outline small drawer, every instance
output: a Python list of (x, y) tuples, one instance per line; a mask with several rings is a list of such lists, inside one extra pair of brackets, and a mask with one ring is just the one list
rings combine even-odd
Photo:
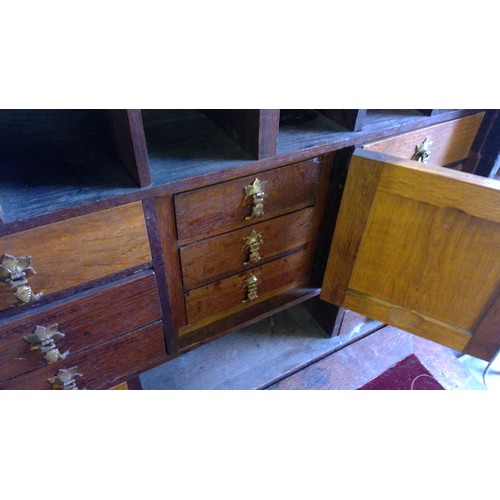
[(306, 207), (314, 205), (316, 200), (321, 163), (320, 157), (314, 159), (264, 172), (255, 175), (176, 195), (174, 199), (178, 238), (182, 240), (219, 234)]
[[(112, 387), (123, 380), (132, 373), (138, 373), (158, 363), (166, 356), (164, 343), (162, 322), (158, 321), (140, 329), (90, 349), (86, 350), (58, 365), (50, 365), (10, 380), (0, 383), (0, 390), (11, 389), (19, 390), (23, 389), (34, 390), (59, 388), (53, 386), (49, 380), (58, 376), (62, 379), (65, 375), (69, 378), (68, 370), (80, 374), (73, 378), (77, 389), (104, 389)], [(70, 389), (72, 380), (66, 380)]]
[(262, 301), (290, 288), (304, 284), (309, 274), (309, 255), (307, 251), (303, 250), (288, 256), (277, 260), (243, 273), (238, 274), (222, 280), (186, 293), (186, 306), (188, 323), (192, 325), (209, 319), (211, 321)]
[(68, 351), (66, 359), (55, 361), (52, 366), (57, 367), (70, 361), (74, 355), (81, 351), (160, 319), (161, 312), (155, 276), (149, 271), (142, 275), (85, 293), (69, 300), (41, 308), (37, 312), (6, 321), (0, 322), (0, 380), (5, 380), (44, 366), (48, 364), (46, 357), (52, 362), (51, 355), (58, 354), (53, 352), (47, 353), (51, 346), (46, 347), (42, 354), (41, 349), (31, 350), (30, 345), (24, 338), (34, 333), (36, 329), (43, 334), (50, 326), (57, 325), (56, 331), (65, 336), (55, 335), (53, 339), (57, 349), (63, 356)]
[[(89, 282), (151, 261), (151, 257), (144, 216), (141, 203), (137, 202), (50, 224), (0, 238), (0, 261), (7, 254), (16, 258), (31, 256), (31, 265), (37, 274), (26, 272), (27, 286), (31, 287), (33, 294), (41, 293), (45, 296)], [(23, 288), (0, 283), (0, 311), (10, 307), (17, 302), (15, 294)], [(0, 270), (0, 281), (9, 278), (5, 265)], [(12, 267), (12, 260), (8, 259), (7, 267)], [(23, 262), (21, 268), (29, 263)]]
[(181, 248), (180, 253), (184, 286), (188, 290), (204, 285), (222, 277), (252, 268), (265, 263), (295, 249), (306, 246), (313, 217), (314, 208), (308, 208), (257, 224), (246, 228), (204, 240)]
[(458, 162), (467, 158), (485, 113), (479, 113), (473, 115), (392, 137), (366, 144), (362, 147), (366, 149), (405, 159), (414, 159), (417, 146), (422, 144), (427, 138), (431, 143), (429, 149), (430, 155), (426, 161), (428, 165), (444, 166)]

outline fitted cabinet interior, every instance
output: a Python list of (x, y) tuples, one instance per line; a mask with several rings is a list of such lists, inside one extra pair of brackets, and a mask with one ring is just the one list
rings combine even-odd
[[(498, 347), (498, 206), (498, 184), (456, 170), (473, 170), (467, 158), (478, 150), (488, 131), (483, 113), (470, 110), (254, 110), (0, 110), (0, 255), (29, 256), (36, 273), (27, 279), (34, 293), (43, 292), (41, 301), (15, 306), (6, 268), (0, 274), (0, 343), (5, 346), (0, 388), (51, 388), (47, 380), (74, 361), (85, 376), (79, 379), (82, 388), (106, 388), (199, 345), (299, 303), (321, 305), (314, 314), (329, 335), (336, 329), (338, 305), (488, 360)], [(36, 330), (38, 320), (47, 328), (59, 325), (69, 335), (56, 344), (72, 353), (48, 366), (37, 350), (28, 357), (25, 335)], [(410, 160), (426, 138), (433, 143), (425, 165)], [(142, 310), (132, 322), (124, 321), (138, 306)], [(357, 148), (348, 169), (346, 159)], [(90, 310), (91, 320), (81, 315)]]

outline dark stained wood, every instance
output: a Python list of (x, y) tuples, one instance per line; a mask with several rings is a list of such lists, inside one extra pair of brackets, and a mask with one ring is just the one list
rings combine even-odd
[(126, 109), (118, 109), (114, 110), (107, 110), (107, 114), (110, 122), (111, 132), (115, 147), (118, 154), (130, 174), (141, 187), (149, 186), (152, 182), (142, 117), (140, 110)]
[(494, 169), (498, 167), (500, 152), (500, 110), (489, 110), (486, 114), (486, 118), (479, 132), (476, 140), (472, 147), (473, 150), (478, 152), (479, 160), (473, 172), (477, 175), (488, 177), (495, 174)]
[(156, 200), (152, 199), (143, 200), (143, 206), (151, 251), (153, 260), (152, 264), (157, 277), (157, 282), (163, 318), (165, 338), (168, 354), (176, 352), (178, 348), (176, 338), (176, 333), (171, 302), (171, 297), (168, 290), (167, 275), (174, 274), (178, 279), (178, 274), (167, 272), (165, 266), (165, 261), (163, 257), (163, 250), (161, 237), (163, 224), (167, 224), (168, 217), (160, 223), (158, 219)]
[(52, 364), (16, 378), (0, 383), (0, 390), (10, 389), (27, 390), (53, 389), (47, 379), (56, 375), (61, 367), (67, 369), (76, 366), (83, 377), (77, 380), (77, 386), (81, 389), (106, 389), (116, 385), (132, 375), (144, 370), (165, 358), (165, 348), (161, 322), (157, 322), (150, 325), (90, 349), (85, 350), (55, 368)]
[[(295, 131), (275, 157), (254, 161), (244, 155), (235, 157), (225, 143), (221, 143), (219, 150), (228, 156), (221, 161), (218, 154), (195, 155), (196, 145), (190, 141), (198, 135), (199, 129), (194, 130), (192, 134), (180, 141), (178, 148), (171, 156), (160, 151), (155, 157), (162, 175), (154, 181), (154, 187), (138, 189), (118, 158), (107, 163), (106, 169), (98, 168), (99, 162), (90, 171), (88, 165), (82, 166), (82, 178), (89, 182), (94, 179), (94, 173), (108, 177), (119, 172), (123, 180), (99, 181), (90, 190), (72, 177), (47, 183), (53, 169), (59, 174), (63, 171), (58, 164), (49, 164), (47, 168), (37, 169), (33, 166), (35, 172), (43, 172), (43, 192), (37, 192), (36, 175), (33, 179), (29, 190), (21, 191), (11, 187), (19, 185), (19, 163), (16, 159), (16, 168), (6, 172), (13, 175), (13, 184), (0, 184), (0, 198), (9, 200), (9, 204), (4, 207), (4, 224), (0, 226), (0, 236), (91, 212), (143, 199), (185, 191), (249, 175), (253, 175), (265, 170), (301, 161), (350, 146), (360, 146), (365, 143), (475, 113), (475, 110), (456, 110), (430, 117), (424, 117), (420, 114), (413, 116), (395, 113), (378, 114), (370, 109), (363, 132), (347, 132), (343, 129), (311, 143), (307, 132), (302, 133)], [(212, 136), (205, 143), (213, 145)], [(61, 186), (65, 186), (69, 191), (61, 192)], [(158, 143), (166, 139), (160, 134)], [(171, 126), (177, 131), (178, 122)], [(86, 155), (78, 155), (80, 162)], [(212, 127), (218, 128), (205, 117)], [(152, 153), (149, 149), (150, 162), (152, 162)], [(76, 170), (63, 170), (68, 174)]]
[(246, 110), (236, 109), (223, 110), (212, 109), (208, 110), (202, 110), (211, 120), (222, 128), (238, 143), (251, 154), (254, 159), (262, 159), (276, 155), (277, 142), (279, 125), (279, 110), (266, 110), (250, 109)]
[(362, 130), (364, 121), (367, 113), (367, 109), (333, 109), (329, 110), (318, 110), (324, 115), (332, 120), (336, 121), (347, 128), (349, 130), (357, 132)]
[[(195, 325), (201, 322), (211, 322), (218, 318), (246, 308), (256, 303), (264, 300), (288, 288), (305, 285), (309, 272), (309, 261), (307, 252), (302, 250), (293, 254), (211, 284), (186, 293), (186, 302), (187, 320), (190, 325)], [(247, 298), (244, 282), (251, 273), (258, 278), (258, 298), (253, 302), (242, 303)]]
[[(212, 235), (250, 225), (255, 222), (268, 219), (298, 209), (314, 205), (316, 199), (321, 163), (320, 158), (311, 160), (264, 172), (256, 176), (244, 177), (240, 179), (177, 195), (174, 197), (178, 236), (181, 240), (208, 235)], [(265, 215), (259, 219), (245, 220), (252, 212), (251, 196), (245, 200), (245, 187), (253, 183), (257, 176), (261, 182), (266, 182), (264, 203)]]
[(154, 273), (148, 272), (147, 274), (122, 281), (85, 294), (81, 294), (67, 301), (43, 308), (33, 313), (8, 321), (0, 322), (0, 380), (4, 380), (46, 365), (42, 354), (38, 351), (30, 351), (29, 344), (22, 338), (34, 331), (36, 326), (50, 326), (58, 323), (58, 330), (66, 336), (55, 341), (60, 353), (70, 351), (67, 360), (54, 363), (54, 368), (71, 361), (71, 357), (83, 350), (162, 318)]
[(228, 334), (240, 328), (244, 328), (281, 311), (285, 310), (319, 295), (320, 289), (308, 288), (292, 288), (281, 293), (264, 301), (249, 305), (246, 309), (216, 320), (213, 322), (204, 326), (190, 330), (185, 329), (182, 336), (179, 339), (179, 344), (184, 352)]
[(175, 337), (181, 327), (187, 324), (186, 313), (186, 309), (183, 292), (181, 268), (176, 235), (175, 220), (175, 213), (173, 203), (173, 198), (170, 196), (161, 196), (156, 199), (157, 222), (159, 235), (161, 246), (162, 258), (165, 271), (165, 276), (169, 299), (171, 323)]
[[(35, 293), (43, 292), (45, 296), (106, 276), (146, 263), (152, 262), (142, 207), (140, 201), (133, 204), (118, 207), (35, 228), (0, 238), (0, 258), (5, 253), (18, 257), (28, 255), (32, 255), (32, 265), (37, 273), (28, 279)], [(4, 286), (0, 292), (0, 309), (8, 309), (14, 301), (10, 288)]]
[[(253, 225), (249, 227), (197, 242), (180, 248), (180, 253), (184, 286), (187, 291), (235, 273), (245, 271), (261, 265), (284, 254), (293, 250), (307, 245), (311, 236), (311, 227), (313, 219), (314, 209), (311, 207), (260, 223)], [(260, 250), (261, 261), (245, 265), (248, 259), (249, 253), (245, 245), (245, 239), (254, 230), (262, 235), (262, 242)]]
[(113, 149), (112, 143), (96, 121), (92, 110), (0, 110), (0, 196), (5, 222), (30, 218), (34, 216), (137, 191), (137, 185), (130, 176), (121, 160)]
[(495, 297), (493, 297), (492, 301), (486, 309), (485, 312), (474, 329), (474, 333), (471, 339), (465, 348), (464, 353), (486, 360), (491, 360), (497, 353), (499, 349), (500, 319), (500, 288)]

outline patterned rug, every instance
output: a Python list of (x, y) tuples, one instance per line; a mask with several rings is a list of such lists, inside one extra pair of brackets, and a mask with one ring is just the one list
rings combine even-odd
[(358, 390), (445, 390), (424, 366), (420, 362), (416, 356), (412, 354), (401, 361), (374, 379), (359, 388)]

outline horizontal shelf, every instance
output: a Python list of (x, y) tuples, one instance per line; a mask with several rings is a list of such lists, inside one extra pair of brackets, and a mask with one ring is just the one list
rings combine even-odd
[[(409, 124), (430, 115), (418, 110), (281, 110), (277, 154), (282, 155), (315, 147), (321, 145), (349, 140), (358, 135), (380, 131), (386, 128)], [(347, 123), (347, 111), (362, 111), (360, 118), (356, 124), (360, 131), (355, 132), (353, 123)]]
[(85, 203), (124, 194), (137, 190), (138, 186), (120, 159), (100, 121), (91, 110), (2, 110), (0, 114), (0, 206), (4, 223), (25, 219)]

